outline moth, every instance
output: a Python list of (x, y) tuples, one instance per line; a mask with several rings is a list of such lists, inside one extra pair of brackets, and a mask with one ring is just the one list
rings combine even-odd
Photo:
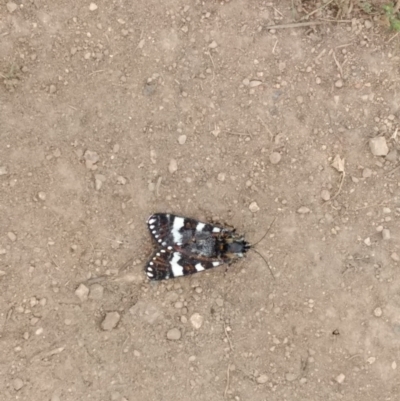
[(193, 274), (225, 264), (230, 264), (245, 256), (246, 252), (252, 247), (242, 236), (237, 234), (235, 229), (225, 228), (214, 224), (204, 223), (194, 219), (165, 213), (157, 213), (150, 216), (147, 221), (149, 232), (159, 246), (146, 265), (145, 272), (150, 280), (161, 280)]

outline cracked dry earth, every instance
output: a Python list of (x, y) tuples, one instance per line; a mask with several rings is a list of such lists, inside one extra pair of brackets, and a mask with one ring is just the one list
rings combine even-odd
[[(400, 392), (400, 227), (399, 117), (400, 113), (400, 38), (379, 23), (378, 18), (353, 9), (354, 16), (336, 24), (334, 8), (322, 8), (312, 16), (320, 25), (282, 29), (265, 28), (295, 21), (291, 1), (114, 1), (16, 0), (0, 4), (0, 388), (1, 400), (116, 400), (269, 400), (398, 400)], [(145, 220), (153, 212), (170, 212), (203, 220), (217, 219), (233, 226), (252, 243), (262, 237), (275, 217), (270, 233), (256, 247), (269, 264), (253, 252), (236, 264), (173, 280), (149, 282), (143, 270), (153, 248)]]

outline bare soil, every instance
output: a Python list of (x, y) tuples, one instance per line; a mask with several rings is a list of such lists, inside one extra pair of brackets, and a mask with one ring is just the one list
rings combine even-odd
[[(96, 1), (4, 0), (0, 6), (0, 400), (102, 401), (249, 400), (398, 400), (400, 392), (400, 226), (400, 169), (398, 132), (400, 112), (400, 36), (389, 30), (378, 13), (367, 14), (350, 1), (324, 3), (292, 1)], [(217, 220), (233, 226), (253, 243), (263, 236), (275, 217), (270, 233), (256, 247), (271, 267), (255, 252), (228, 268), (220, 267), (191, 276), (157, 283), (148, 281), (143, 269), (154, 248), (145, 221), (152, 212), (170, 212), (203, 220)], [(388, 153), (378, 157), (371, 152), (370, 139), (384, 137)], [(315, 25), (271, 29), (266, 27), (296, 22), (314, 10), (307, 20)]]

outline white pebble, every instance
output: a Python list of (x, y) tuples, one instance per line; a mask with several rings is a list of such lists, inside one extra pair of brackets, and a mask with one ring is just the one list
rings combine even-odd
[(169, 165), (169, 167), (168, 168), (170, 173), (172, 174), (176, 172), (178, 168), (177, 161), (175, 159), (171, 159)]
[(367, 360), (367, 361), (369, 364), (373, 364), (376, 360), (376, 358), (374, 357), (369, 357)]
[(372, 176), (372, 170), (368, 168), (364, 168), (362, 174), (363, 178), (368, 178)]
[(257, 80), (253, 80), (249, 82), (249, 87), (253, 88), (261, 85), (262, 83), (262, 81)]
[(19, 378), (17, 378), (13, 380), (13, 386), (16, 391), (19, 391), (24, 386), (24, 382)]
[(300, 207), (297, 211), (297, 213), (302, 214), (306, 214), (311, 212), (312, 211), (308, 208), (304, 206)]
[(370, 246), (371, 246), (371, 241), (370, 237), (367, 237), (364, 241), (365, 245)]
[(383, 229), (382, 232), (382, 238), (385, 240), (389, 240), (391, 237), (390, 230), (388, 229)]
[(391, 367), (394, 371), (397, 367), (397, 364), (394, 360), (391, 365)]
[(330, 192), (328, 190), (324, 189), (321, 192), (321, 198), (325, 201), (329, 201), (330, 199)]
[(385, 137), (380, 136), (382, 137), (377, 137), (370, 139), (369, 143), (370, 149), (372, 154), (376, 156), (385, 156), (389, 153), (389, 149), (387, 145)]
[(8, 232), (7, 235), (9, 239), (13, 242), (15, 242), (17, 238), (16, 234), (12, 232)]
[(253, 202), (251, 202), (249, 206), (249, 210), (253, 213), (255, 213), (259, 211), (260, 209), (258, 205), (254, 200)]
[(400, 256), (395, 252), (394, 251), (391, 255), (392, 260), (397, 261), (395, 262), (399, 262), (400, 260)]
[(8, 2), (6, 5), (7, 10), (11, 13), (12, 13), (17, 10), (18, 7), (16, 3), (12, 2)]
[(383, 313), (382, 309), (379, 307), (378, 307), (374, 309), (374, 316), (379, 317), (381, 317)]
[(280, 162), (281, 158), (281, 154), (277, 152), (272, 152), (269, 157), (269, 159), (272, 165), (273, 164), (278, 164)]
[(211, 49), (214, 49), (219, 45), (215, 42), (217, 41), (212, 41), (209, 45), (208, 47)]
[(226, 174), (224, 173), (219, 173), (217, 177), (218, 181), (224, 182), (226, 177)]
[(335, 87), (339, 88), (343, 87), (343, 81), (340, 79), (335, 82)]
[(167, 335), (167, 339), (173, 341), (179, 340), (181, 337), (181, 332), (178, 328), (174, 328), (169, 330), (168, 329)]
[(46, 199), (46, 193), (44, 192), (39, 192), (38, 194), (38, 198), (43, 201), (47, 200)]
[(6, 175), (8, 172), (6, 166), (0, 166), (0, 176), (2, 175)]
[(203, 316), (202, 316), (198, 313), (194, 313), (190, 318), (190, 320), (192, 324), (195, 329), (200, 329), (200, 328), (202, 325), (204, 320)]
[(336, 377), (337, 384), (338, 383), (340, 384), (343, 383), (345, 379), (345, 375), (342, 373), (340, 374)]
[(120, 314), (117, 312), (110, 312), (108, 313), (107, 313), (104, 319), (101, 324), (101, 328), (106, 331), (110, 331), (116, 327), (120, 319)]
[(181, 145), (184, 145), (186, 143), (187, 137), (186, 135), (180, 135), (178, 139), (178, 143)]
[(89, 8), (90, 11), (94, 11), (98, 9), (98, 6), (94, 3), (90, 3)]
[(83, 302), (87, 300), (89, 295), (89, 288), (84, 285), (85, 284), (80, 284), (78, 288), (75, 291), (75, 295), (79, 298), (81, 302)]

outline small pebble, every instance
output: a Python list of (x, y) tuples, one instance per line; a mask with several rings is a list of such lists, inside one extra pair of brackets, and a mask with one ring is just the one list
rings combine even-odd
[(46, 199), (46, 193), (44, 192), (39, 192), (38, 194), (38, 198), (43, 201), (47, 200)]
[(100, 174), (95, 174), (94, 179), (95, 177), (95, 188), (98, 192), (100, 190), (103, 184), (106, 180), (106, 177), (104, 175)]
[(253, 88), (261, 85), (262, 83), (262, 81), (257, 80), (253, 80), (249, 82), (249, 87)]
[(16, 234), (12, 232), (8, 232), (7, 235), (9, 239), (13, 242), (15, 242), (17, 238)]
[(278, 164), (280, 162), (281, 158), (281, 154), (277, 152), (272, 152), (269, 157), (269, 159), (272, 165), (273, 164)]
[(117, 312), (110, 312), (108, 313), (107, 313), (104, 319), (101, 324), (101, 328), (105, 331), (110, 331), (115, 328), (120, 320), (120, 314)]
[(395, 252), (394, 251), (391, 255), (392, 260), (397, 261), (395, 262), (399, 262), (400, 260), (400, 256)]
[(336, 81), (335, 84), (336, 87), (339, 88), (343, 87), (343, 81), (340, 79)]
[(42, 328), (38, 328), (35, 332), (36, 335), (41, 335), (43, 333), (44, 329), (41, 327)]
[(94, 11), (98, 9), (98, 6), (94, 3), (90, 3), (89, 8), (90, 11)]
[(24, 386), (24, 382), (19, 378), (17, 378), (13, 380), (13, 386), (16, 391), (19, 391)]
[(330, 199), (330, 192), (327, 190), (325, 189), (321, 191), (321, 198), (325, 201), (329, 201)]
[(7, 168), (4, 166), (0, 166), (0, 176), (5, 175), (8, 173)]
[(370, 237), (367, 237), (364, 241), (365, 245), (370, 246), (371, 246), (371, 241)]
[(383, 229), (382, 232), (382, 238), (385, 240), (390, 240), (391, 238), (390, 230), (388, 229)]
[(214, 49), (219, 45), (215, 42), (217, 41), (212, 41), (209, 45), (208, 47), (211, 49)]
[(264, 384), (268, 382), (268, 376), (264, 374), (263, 374), (258, 377), (257, 378), (256, 380), (258, 384)]
[(226, 174), (224, 173), (219, 173), (217, 177), (218, 181), (224, 182), (226, 177)]
[(169, 165), (169, 167), (168, 168), (170, 173), (172, 174), (176, 172), (178, 168), (177, 161), (175, 159), (171, 159)]
[(304, 100), (302, 96), (298, 96), (297, 95), (296, 100), (298, 104), (302, 104), (304, 101)]
[(369, 357), (367, 360), (367, 361), (369, 364), (373, 364), (376, 360), (376, 358), (374, 357)]
[(397, 364), (394, 360), (391, 365), (391, 367), (394, 371), (397, 367)]
[(179, 340), (181, 337), (181, 332), (178, 328), (174, 328), (169, 330), (168, 329), (167, 335), (167, 339), (173, 341)]
[(287, 373), (285, 376), (286, 380), (290, 382), (296, 380), (297, 377), (298, 376), (293, 373)]
[(258, 205), (254, 200), (253, 202), (251, 202), (249, 206), (249, 210), (253, 213), (255, 213), (259, 211), (260, 209)]
[(187, 137), (186, 135), (180, 135), (178, 139), (178, 143), (181, 145), (184, 145), (186, 143)]
[(174, 306), (176, 309), (180, 309), (183, 308), (184, 305), (183, 304), (181, 301), (177, 301), (174, 305)]
[(92, 169), (96, 166), (94, 166), (99, 160), (99, 156), (96, 152), (88, 150), (85, 151), (83, 158), (84, 156), (86, 168), (91, 169)]
[(195, 329), (200, 329), (200, 328), (202, 325), (204, 320), (203, 316), (202, 316), (198, 313), (194, 313), (190, 318), (190, 320), (192, 324)]
[(382, 309), (379, 307), (378, 307), (374, 309), (374, 316), (379, 317), (381, 317), (383, 313)]
[(12, 13), (17, 10), (18, 7), (16, 3), (12, 2), (8, 2), (6, 5), (6, 7), (8, 11), (8, 12)]
[(102, 286), (99, 284), (94, 284), (90, 286), (90, 291), (89, 298), (95, 300), (100, 300), (103, 298), (104, 290), (103, 286)]
[(342, 383), (343, 383), (345, 379), (345, 375), (341, 373), (342, 374), (339, 374), (336, 378), (337, 383), (341, 384)]
[(368, 178), (372, 176), (372, 170), (368, 168), (364, 168), (362, 174), (363, 178)]
[(80, 284), (78, 288), (75, 290), (75, 294), (80, 300), (82, 302), (86, 301), (88, 298), (89, 292), (89, 288), (84, 285), (85, 284)]
[(311, 212), (312, 211), (308, 208), (304, 206), (300, 207), (297, 211), (297, 213), (302, 214), (306, 214)]
[(49, 89), (49, 93), (52, 94), (53, 94), (57, 91), (57, 87), (56, 86), (52, 84), (53, 85), (50, 85)]
[(387, 145), (385, 137), (376, 137), (371, 139), (370, 139), (369, 143), (370, 149), (372, 154), (376, 156), (385, 156), (389, 153), (389, 149)]

